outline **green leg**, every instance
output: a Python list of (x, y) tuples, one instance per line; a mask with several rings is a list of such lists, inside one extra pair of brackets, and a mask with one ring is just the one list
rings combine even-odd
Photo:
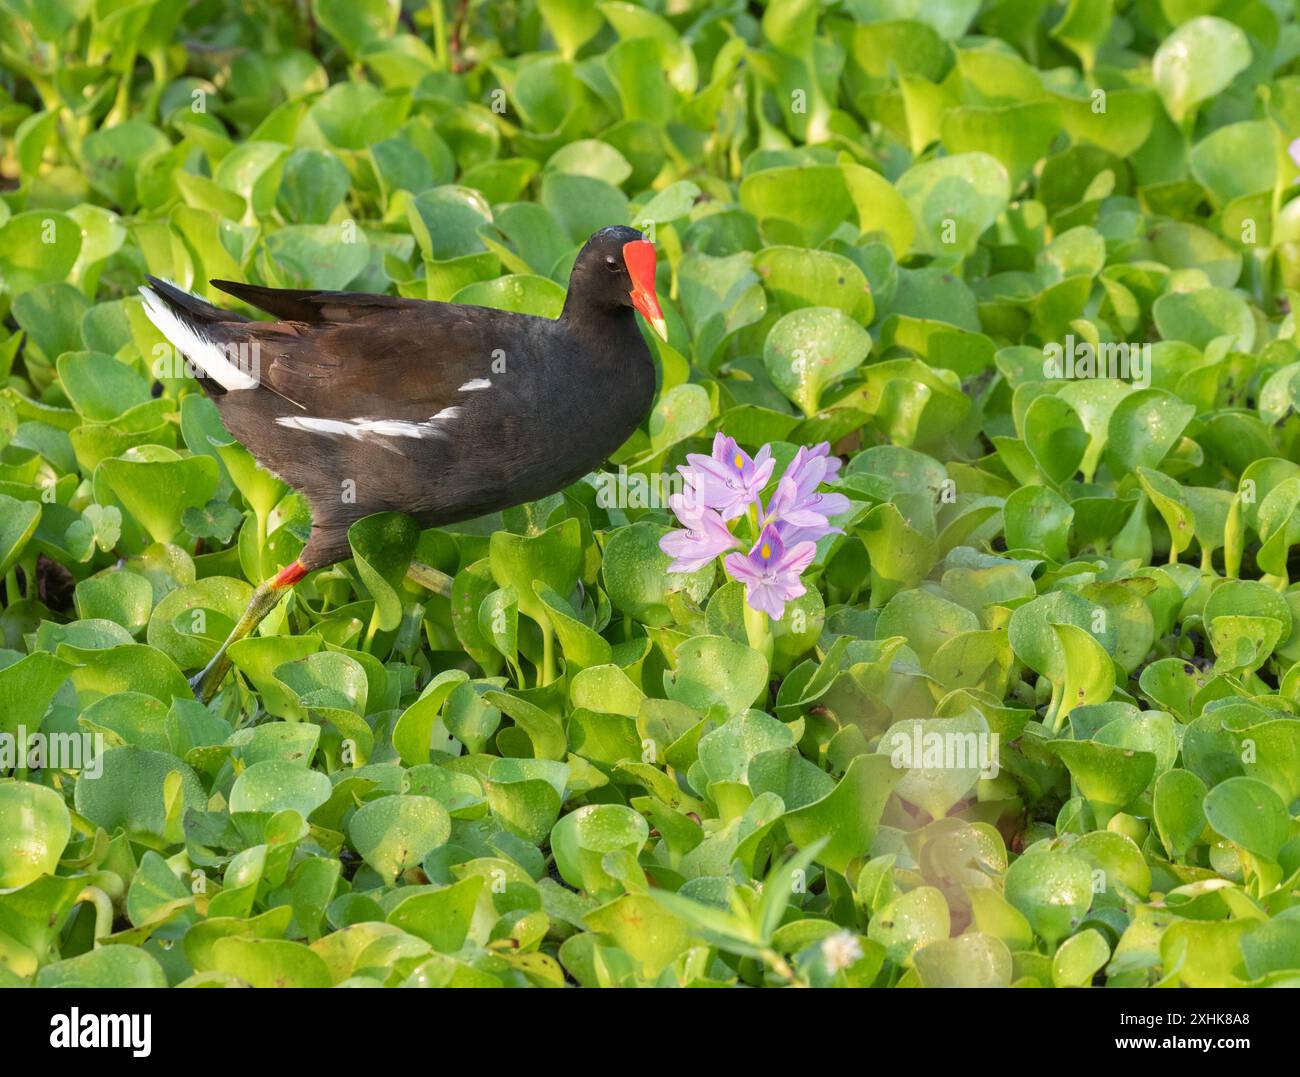
[(189, 682), (199, 702), (207, 703), (215, 695), (231, 664), (228, 655), (228, 649), (232, 644), (249, 636), (257, 626), (275, 607), (288, 589), (283, 587), (276, 588), (268, 581), (258, 586), (245, 610), (227, 638), (207, 665)]
[[(264, 618), (272, 611), (289, 588), (306, 574), (306, 568), (296, 561), (272, 579), (264, 582), (257, 587), (248, 605), (229, 635), (212, 659), (189, 683), (197, 698), (205, 704), (215, 695), (231, 665), (227, 651), (232, 644), (250, 635)], [(429, 566), (417, 562), (412, 564), (408, 572), (409, 578), (429, 590), (450, 597), (452, 578)]]
[(299, 561), (295, 561), (269, 580), (263, 582), (256, 588), (243, 614), (210, 662), (189, 683), (200, 702), (207, 703), (216, 693), (231, 665), (227, 651), (232, 644), (249, 636), (263, 619), (272, 611), (286, 592), (308, 572), (307, 568)]

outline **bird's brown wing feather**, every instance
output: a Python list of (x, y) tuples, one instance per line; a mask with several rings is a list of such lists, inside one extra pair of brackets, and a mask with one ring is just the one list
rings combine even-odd
[[(312, 321), (250, 322), (224, 323), (220, 327), (230, 339), (255, 344), (262, 385), (308, 414), (326, 417), (428, 418), (444, 408), (465, 402), (460, 386), (474, 379), (490, 377), (494, 351), (520, 355), (519, 340), (530, 331), (525, 323), (538, 320), (484, 308), (427, 302), (411, 306), (395, 319), (391, 307), (366, 302), (344, 308), (340, 302), (323, 306), (321, 311), (347, 320), (319, 319)], [(365, 300), (390, 298), (361, 296)]]
[(213, 279), (210, 284), (256, 308), (288, 321), (311, 323), (346, 321), (366, 317), (378, 311), (408, 310), (413, 311), (427, 305), (428, 301), (365, 293), (330, 291), (311, 289), (280, 289), (218, 279)]

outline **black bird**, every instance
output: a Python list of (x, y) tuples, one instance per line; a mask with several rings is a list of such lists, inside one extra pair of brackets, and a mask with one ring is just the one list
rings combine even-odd
[[(651, 408), (655, 390), (655, 368), (633, 312), (638, 310), (664, 340), (667, 330), (655, 293), (655, 249), (640, 231), (617, 225), (596, 232), (577, 255), (561, 317), (555, 320), (482, 307), (360, 293), (276, 289), (213, 279), (213, 286), (281, 319), (261, 322), (219, 308), (157, 277), (140, 289), (149, 318), (191, 366), (231, 434), (245, 445), (260, 464), (306, 496), (312, 511), (312, 533), (298, 560), (258, 587), (239, 622), (211, 662), (192, 682), (200, 699), (211, 699), (229, 666), (227, 647), (250, 633), (292, 584), (311, 571), (352, 556), (346, 535), (351, 523), (376, 512), (410, 513), (424, 528), (448, 524), (548, 496), (594, 470), (630, 436)], [(344, 480), (355, 482), (354, 499), (342, 498)]]

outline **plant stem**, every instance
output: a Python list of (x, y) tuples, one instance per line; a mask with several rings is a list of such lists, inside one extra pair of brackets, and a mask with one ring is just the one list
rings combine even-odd
[(555, 666), (554, 633), (549, 621), (543, 620), (541, 624), (543, 644), (543, 652), (542, 665), (539, 675), (539, 687), (552, 683), (555, 679)]
[(135, 56), (135, 49), (131, 50), (130, 62), (126, 65), (124, 73), (120, 77), (117, 94), (107, 122), (110, 126), (127, 120), (130, 114), (133, 69)]
[(430, 566), (420, 562), (412, 561), (406, 573), (407, 578), (430, 591), (450, 598), (452, 593), (452, 577)]
[(111, 935), (114, 914), (112, 903), (108, 895), (97, 886), (87, 886), (80, 890), (75, 903), (90, 902), (95, 909), (94, 948), (99, 948), (101, 939)]
[(379, 629), (379, 610), (377, 602), (371, 615), (363, 643), (362, 650), (366, 653), (371, 653), (371, 648), (376, 634)]
[(1224, 531), (1224, 575), (1226, 579), (1236, 579), (1239, 574), (1243, 551), (1243, 529), (1241, 495), (1237, 493), (1231, 503)]
[(747, 600), (743, 602), (743, 613), (745, 630), (750, 647), (760, 652), (770, 659), (773, 646), (768, 615), (763, 611), (753, 609)]
[(1064, 682), (1053, 680), (1048, 712), (1045, 716), (1045, 723), (1051, 732), (1055, 733), (1059, 732), (1062, 722), (1060, 714), (1063, 701)]
[(769, 617), (765, 612), (753, 609), (746, 599), (742, 599), (744, 623), (749, 646), (763, 656), (768, 668), (768, 677), (764, 677), (764, 683), (755, 700), (756, 705), (761, 707), (765, 705), (768, 693), (768, 684), (771, 674), (774, 649), (774, 641), (770, 631)]
[(806, 986), (798, 977), (794, 970), (790, 965), (776, 950), (769, 948), (763, 951), (763, 959), (770, 969), (793, 986)]
[(446, 18), (443, 8), (442, 0), (431, 0), (429, 7), (433, 25), (433, 39), (436, 57), (444, 71), (448, 71), (450, 68), (447, 38)]

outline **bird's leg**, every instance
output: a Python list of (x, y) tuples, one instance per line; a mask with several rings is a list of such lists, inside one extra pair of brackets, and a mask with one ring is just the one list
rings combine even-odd
[(292, 585), (304, 577), (308, 571), (301, 561), (294, 561), (270, 579), (257, 586), (245, 610), (227, 638), (207, 665), (188, 682), (198, 701), (206, 703), (214, 696), (231, 665), (227, 652), (231, 645), (249, 636), (263, 619), (272, 611)]

